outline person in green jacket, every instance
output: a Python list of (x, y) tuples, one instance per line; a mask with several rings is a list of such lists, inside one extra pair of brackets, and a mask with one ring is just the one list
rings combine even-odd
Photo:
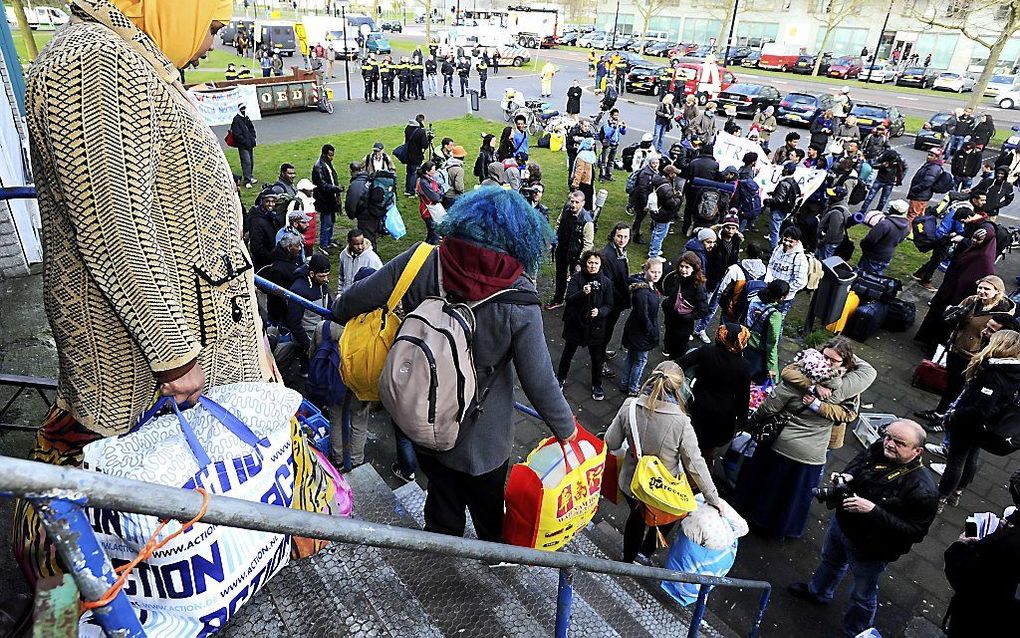
[(782, 332), (783, 313), (779, 308), (789, 291), (789, 284), (785, 280), (775, 279), (759, 290), (748, 293), (748, 307), (745, 323), (751, 334), (747, 347), (744, 351), (744, 358), (751, 364), (751, 381), (761, 384), (767, 377), (776, 381), (779, 373), (778, 360), (779, 342)]

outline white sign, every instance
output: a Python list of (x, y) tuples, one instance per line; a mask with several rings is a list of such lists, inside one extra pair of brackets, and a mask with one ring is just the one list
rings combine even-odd
[(190, 99), (209, 126), (229, 125), (238, 111), (238, 106), (244, 103), (249, 118), (254, 121), (262, 119), (255, 85), (241, 85), (222, 89), (200, 90), (194, 88), (187, 91)]
[[(759, 144), (746, 138), (735, 136), (719, 130), (714, 146), (714, 156), (722, 170), (728, 167), (741, 167), (743, 163), (743, 156), (749, 152), (757, 153), (759, 159), (757, 163), (758, 173), (754, 181), (759, 185), (759, 192), (763, 198), (769, 195), (782, 178), (781, 167), (776, 166), (769, 161), (769, 156)], [(808, 197), (824, 182), (826, 171), (798, 166), (793, 175), (801, 190), (803, 200)]]

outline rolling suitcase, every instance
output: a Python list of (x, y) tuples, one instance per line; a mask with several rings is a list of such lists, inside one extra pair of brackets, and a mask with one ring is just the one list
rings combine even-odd
[(860, 342), (864, 342), (878, 331), (884, 323), (888, 314), (888, 305), (878, 301), (871, 301), (860, 306), (850, 317), (844, 330), (843, 335)]
[(902, 288), (901, 282), (893, 278), (863, 272), (859, 272), (857, 278), (852, 285), (852, 289), (856, 292), (863, 302), (877, 301), (888, 303), (895, 299)]
[(883, 325), (884, 329), (895, 332), (903, 332), (911, 328), (915, 322), (916, 314), (916, 307), (914, 303), (899, 299), (895, 299), (888, 303), (889, 307), (886, 319)]

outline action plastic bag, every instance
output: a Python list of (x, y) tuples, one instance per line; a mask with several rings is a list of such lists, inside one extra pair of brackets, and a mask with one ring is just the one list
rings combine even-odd
[(395, 202), (390, 204), (387, 210), (384, 222), (386, 230), (395, 240), (399, 240), (406, 235), (406, 227), (396, 203)]
[[(685, 518), (681, 524), (681, 530), (669, 551), (664, 568), (676, 571), (721, 577), (727, 575), (735, 560), (739, 538), (748, 532), (747, 523), (724, 501), (720, 510), (705, 505), (700, 494), (698, 499), (702, 506)], [(699, 588), (697, 584), (663, 581), (660, 588), (682, 605), (689, 605), (697, 600)]]
[(504, 519), (503, 536), (506, 543), (549, 551), (556, 551), (567, 543), (591, 521), (598, 507), (605, 461), (605, 446), (603, 442), (577, 424), (578, 437), (573, 441), (564, 445), (552, 437), (543, 440), (523, 463), (515, 464), (511, 470), (505, 493), (506, 514)]

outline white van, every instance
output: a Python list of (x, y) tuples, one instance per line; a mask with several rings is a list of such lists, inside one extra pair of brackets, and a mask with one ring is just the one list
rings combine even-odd
[[(61, 9), (53, 7), (44, 6), (37, 8), (26, 8), (25, 12), (29, 25), (32, 30), (45, 29), (55, 29), (60, 26), (66, 25), (69, 21), (69, 15)], [(12, 6), (5, 9), (6, 18), (9, 24), (17, 27), (17, 20)]]

